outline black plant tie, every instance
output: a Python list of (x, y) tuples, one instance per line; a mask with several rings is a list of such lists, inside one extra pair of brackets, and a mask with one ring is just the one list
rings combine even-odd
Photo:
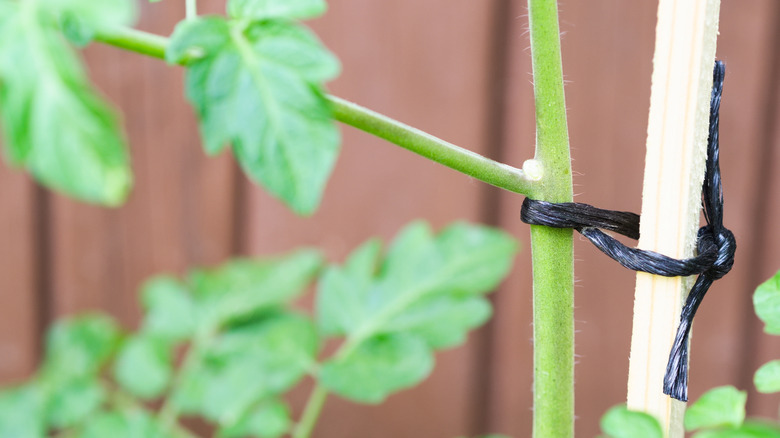
[(697, 256), (686, 259), (675, 259), (656, 252), (627, 247), (601, 230), (612, 231), (634, 239), (639, 239), (639, 216), (633, 213), (600, 209), (584, 203), (553, 203), (525, 198), (521, 212), (521, 219), (524, 223), (560, 228), (573, 228), (590, 240), (596, 247), (625, 267), (630, 269), (668, 277), (698, 275), (681, 312), (680, 322), (670, 355), (664, 379), (663, 392), (678, 400), (687, 401), (688, 360), (689, 338), (693, 318), (705, 294), (714, 281), (728, 273), (733, 265), (736, 246), (734, 234), (723, 226), (723, 199), (721, 177), (719, 166), (719, 110), (726, 65), (721, 61), (715, 61), (711, 99), (709, 126), (708, 151), (705, 176), (702, 189), (702, 202), (707, 225), (699, 229), (697, 239)]

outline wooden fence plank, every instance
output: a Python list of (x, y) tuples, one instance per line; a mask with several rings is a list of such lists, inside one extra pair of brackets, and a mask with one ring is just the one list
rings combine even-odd
[(780, 162), (780, 130), (777, 125), (780, 114), (780, 86), (776, 80), (780, 66), (780, 54), (777, 50), (777, 42), (780, 37), (780, 4), (771, 0), (749, 6), (735, 2), (724, 12), (735, 17), (732, 28), (724, 28), (720, 33), (731, 38), (733, 50), (728, 51), (726, 57), (732, 67), (728, 80), (740, 89), (729, 89), (731, 111), (722, 116), (722, 122), (732, 120), (729, 125), (722, 125), (722, 132), (731, 134), (730, 144), (735, 146), (730, 160), (736, 175), (744, 180), (742, 192), (728, 196), (727, 211), (739, 211), (746, 217), (743, 232), (738, 235), (740, 248), (737, 255), (741, 274), (738, 283), (725, 291), (738, 297), (736, 303), (741, 311), (743, 330), (726, 334), (725, 339), (733, 343), (721, 345), (721, 355), (735, 357), (742, 362), (740, 389), (749, 389), (747, 413), (776, 419), (780, 398), (777, 394), (767, 395), (756, 393), (753, 383), (753, 374), (764, 362), (780, 358), (780, 338), (762, 333), (764, 325), (755, 315), (752, 303), (752, 293), (756, 286), (780, 270), (780, 235), (773, 230), (780, 211), (780, 180), (775, 172)]
[(0, 333), (0, 385), (18, 382), (30, 375), (34, 369), (39, 351), (40, 311), (39, 290), (41, 277), (36, 258), (38, 254), (38, 241), (36, 234), (41, 218), (37, 216), (37, 200), (36, 191), (29, 178), (18, 169), (10, 169), (3, 164), (0, 168), (0, 241), (2, 245), (0, 252)]
[[(329, 13), (313, 25), (328, 46), (341, 58), (345, 72), (331, 87), (335, 94), (398, 118), (472, 150), (486, 151), (484, 118), (489, 72), (490, 2), (455, 0), (372, 2), (347, 1), (331, 2)], [(297, 218), (257, 188), (251, 188), (248, 227), (250, 253), (272, 253), (307, 244), (324, 247), (330, 260), (341, 263), (347, 253), (367, 238), (377, 235), (389, 240), (408, 221), (421, 217), (431, 222), (437, 229), (456, 219), (480, 220), (482, 184), (351, 128), (343, 128), (343, 150), (319, 212), (309, 219)], [(473, 372), (476, 362), (474, 342), (437, 356), (437, 369), (421, 387), (394, 396), (380, 406), (360, 406), (332, 397), (327, 401), (321, 422), (315, 431), (315, 437), (450, 437), (471, 434), (473, 408), (470, 385), (478, 378)], [(307, 394), (305, 389), (294, 398), (297, 411)]]

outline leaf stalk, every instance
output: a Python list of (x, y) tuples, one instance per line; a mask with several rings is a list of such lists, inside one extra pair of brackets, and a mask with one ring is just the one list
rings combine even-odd
[[(522, 170), (493, 160), (453, 144), (366, 108), (338, 97), (329, 95), (328, 99), (332, 105), (333, 115), (336, 120), (386, 140), (429, 159), (487, 183), (506, 190), (534, 197), (540, 182), (530, 177)], [(129, 28), (113, 28), (99, 33), (95, 39), (100, 42), (155, 58), (165, 59), (165, 51), (169, 41), (164, 37)], [(180, 64), (185, 65), (198, 57), (196, 52), (184, 60)]]
[(309, 438), (318, 419), (327, 397), (328, 393), (327, 389), (318, 383), (311, 393), (306, 405), (301, 419), (293, 431), (292, 438)]

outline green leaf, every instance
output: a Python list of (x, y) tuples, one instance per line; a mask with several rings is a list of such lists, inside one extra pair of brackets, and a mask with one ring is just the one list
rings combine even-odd
[[(394, 241), (378, 273), (376, 268), (380, 249), (376, 242), (369, 242), (353, 253), (344, 268), (331, 268), (324, 274), (319, 286), (317, 300), (318, 321), (323, 332), (329, 335), (347, 335), (359, 332), (365, 338), (374, 334), (400, 331), (411, 331), (425, 337), (431, 347), (451, 346), (464, 338), (465, 332), (487, 319), (489, 312), (481, 295), (495, 288), (508, 272), (516, 250), (516, 242), (505, 233), (487, 228), (459, 223), (450, 226), (434, 238), (428, 226), (423, 223), (415, 223), (406, 227)], [(435, 327), (441, 321), (446, 328)]]
[(0, 392), (0, 438), (43, 438), (45, 434), (44, 408), (45, 400), (42, 390), (34, 385), (26, 385), (21, 387)]
[(771, 424), (767, 422), (763, 422), (752, 420), (744, 423), (743, 425), (736, 429), (706, 430), (696, 433), (693, 438), (780, 438), (780, 430), (777, 424)]
[(175, 63), (189, 58), (193, 50), (202, 56), (189, 63), (186, 78), (186, 93), (200, 119), (201, 132), (207, 153), (217, 153), (228, 143), (232, 143), (234, 153), (245, 171), (299, 214), (310, 214), (316, 209), (338, 153), (339, 133), (332, 119), (330, 106), (323, 93), (321, 83), (336, 76), (339, 71), (338, 61), (323, 47), (311, 32), (290, 22), (274, 20), (228, 22), (217, 16), (182, 22), (173, 34), (166, 56), (169, 62)]
[(601, 425), (602, 431), (612, 438), (662, 438), (663, 434), (660, 425), (656, 419), (646, 413), (633, 411), (628, 410), (625, 406), (615, 406), (608, 411), (601, 419)]
[[(516, 250), (516, 242), (506, 234), (496, 230), (460, 223), (450, 226), (434, 237), (429, 227), (423, 223), (414, 223), (404, 229), (392, 244), (384, 260), (380, 260), (381, 246), (374, 240), (358, 248), (349, 258), (344, 267), (330, 267), (320, 281), (317, 297), (317, 315), (321, 333), (332, 336), (343, 335), (348, 338), (335, 358), (325, 363), (320, 377), (325, 385), (341, 395), (361, 401), (378, 402), (394, 391), (417, 383), (426, 376), (432, 363), (431, 349), (452, 347), (464, 342), (467, 332), (490, 318), (490, 305), (482, 295), (496, 287), (509, 270)], [(398, 349), (406, 349), (420, 359), (419, 368), (396, 368), (397, 374), (393, 374), (391, 359), (399, 359)]]
[(741, 425), (745, 418), (745, 405), (748, 394), (744, 391), (740, 391), (732, 386), (724, 386), (707, 391), (704, 395), (686, 410), (684, 423), (687, 431), (703, 428), (711, 428), (728, 426), (737, 427)]
[(277, 400), (271, 400), (265, 402), (254, 408), (237, 423), (233, 426), (221, 428), (218, 432), (218, 438), (241, 438), (247, 436), (256, 436), (262, 438), (278, 438), (285, 434), (290, 428), (292, 423), (288, 407), (283, 403)]
[(85, 438), (174, 438), (174, 435), (164, 432), (163, 428), (151, 417), (147, 413), (140, 410), (130, 410), (119, 412), (109, 412), (101, 413), (92, 417), (78, 437)]
[(757, 315), (765, 324), (765, 332), (771, 334), (780, 335), (780, 271), (770, 279), (758, 286), (753, 296), (754, 307)]
[[(6, 157), (14, 164), (26, 167), (41, 183), (83, 200), (113, 206), (122, 204), (133, 182), (124, 140), (115, 113), (93, 90), (78, 59), (63, 38), (54, 18), (43, 1), (30, 6), (14, 8), (3, 24), (0, 34), (0, 119), (3, 129)], [(80, 0), (82, 5), (95, 3), (87, 0)]]
[(142, 300), (147, 313), (144, 319), (142, 331), (160, 339), (165, 340), (170, 343), (175, 343), (189, 338), (194, 334), (197, 321), (197, 308), (186, 286), (177, 279), (166, 276), (158, 276), (146, 282), (142, 289)]
[(72, 427), (84, 421), (101, 406), (106, 397), (106, 390), (94, 379), (81, 379), (69, 382), (53, 390), (47, 408), (47, 423), (57, 429)]
[(375, 239), (363, 244), (351, 254), (342, 268), (332, 267), (326, 270), (320, 281), (316, 298), (316, 308), (319, 328), (323, 334), (332, 336), (341, 335), (357, 330), (357, 325), (363, 318), (364, 306), (361, 299), (372, 286), (381, 254), (382, 248), (381, 242)]
[(289, 314), (279, 314), (261, 321), (233, 328), (227, 332), (218, 336), (208, 345), (199, 365), (188, 375), (184, 375), (181, 389), (174, 396), (174, 403), (186, 412), (199, 413), (225, 427), (235, 426), (243, 420), (253, 406), (262, 399), (285, 392), (297, 383), (314, 364), (319, 342), (313, 324), (304, 316)]
[(380, 403), (392, 392), (413, 386), (426, 378), (433, 368), (434, 360), (430, 350), (423, 340), (417, 337), (403, 334), (377, 336), (361, 343), (359, 347), (343, 358), (338, 357), (325, 363), (320, 370), (319, 380), (322, 385), (344, 397), (363, 403)]
[(168, 343), (153, 337), (141, 335), (129, 338), (123, 346), (119, 353), (115, 364), (114, 373), (117, 382), (130, 393), (143, 399), (150, 399), (158, 397), (165, 391), (172, 376), (173, 368), (170, 348)]
[(243, 18), (257, 20), (262, 20), (272, 18), (283, 18), (300, 19), (313, 18), (322, 15), (327, 9), (327, 3), (323, 0), (230, 0), (227, 5), (228, 14), (234, 18)]
[(201, 311), (204, 325), (215, 326), (283, 305), (301, 294), (320, 270), (323, 262), (321, 254), (313, 250), (300, 250), (279, 258), (255, 260), (251, 259), (240, 259), (229, 262), (215, 269), (196, 271), (191, 274), (190, 279), (196, 301)]
[[(480, 297), (468, 297), (437, 296), (424, 299), (418, 303), (409, 307), (406, 312), (390, 321), (387, 327), (390, 331), (407, 331), (415, 334), (426, 340), (427, 344), (436, 349), (453, 347), (465, 342), (467, 332), (472, 329), (478, 327), (488, 320), (492, 313), (490, 302)], [(452, 329), (459, 326), (460, 330)]]
[(754, 383), (758, 391), (764, 393), (771, 393), (780, 392), (780, 360), (774, 360), (765, 364), (757, 370), (754, 376)]
[(47, 381), (66, 382), (72, 379), (93, 377), (106, 362), (117, 346), (120, 335), (118, 327), (109, 317), (102, 315), (88, 315), (57, 322), (50, 331), (47, 338), (46, 353), (44, 365), (44, 376)]

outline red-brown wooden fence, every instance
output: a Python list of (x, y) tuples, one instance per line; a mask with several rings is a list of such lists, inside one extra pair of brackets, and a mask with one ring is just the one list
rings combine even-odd
[[(371, 236), (391, 237), (405, 222), (423, 217), (438, 227), (458, 218), (500, 225), (523, 242), (513, 275), (494, 296), (495, 318), (463, 347), (439, 354), (435, 374), (418, 388), (393, 396), (383, 406), (360, 406), (332, 397), (326, 406), (315, 437), (417, 437), (446, 438), (490, 431), (530, 437), (532, 368), (531, 283), (527, 226), (518, 221), (521, 197), (495, 189), (353, 129), (343, 127), (343, 150), (320, 209), (312, 218), (298, 218), (246, 179), (228, 154), (208, 159), (201, 150), (194, 116), (182, 96), (182, 70), (142, 56), (95, 44), (86, 51), (92, 75), (106, 95), (123, 111), (137, 183), (128, 204), (113, 211), (77, 203), (38, 188), (22, 172), (0, 168), (0, 383), (12, 383), (30, 375), (40, 355), (42, 331), (54, 318), (90, 309), (107, 310), (130, 328), (139, 320), (137, 289), (142, 280), (158, 272), (182, 272), (189, 266), (214, 265), (232, 255), (271, 254), (303, 245), (322, 246), (331, 260), (340, 262), (352, 247)], [(343, 75), (329, 86), (333, 93), (375, 109), (468, 148), (515, 165), (532, 156), (534, 137), (533, 102), (524, 0), (332, 0), (329, 14), (311, 24), (343, 62)], [(773, 229), (780, 214), (780, 111), (780, 3), (775, 0), (723, 0), (718, 55), (728, 66), (721, 118), (722, 166), (725, 183), (726, 221), (740, 243), (733, 272), (714, 286), (698, 315), (693, 338), (691, 393), (693, 399), (712, 386), (726, 384), (751, 389), (753, 372), (761, 363), (780, 356), (780, 340), (766, 336), (752, 310), (751, 291), (780, 267), (780, 233)], [(564, 67), (577, 200), (613, 209), (639, 211), (655, 20), (655, 2), (561, 0)], [(625, 399), (634, 276), (581, 240), (576, 242), (577, 434), (584, 437), (596, 435), (602, 412)], [(140, 28), (167, 35), (183, 14), (183, 1), (143, 4)], [(780, 398), (750, 393), (748, 410), (755, 415), (776, 416)], [(224, 2), (201, 0), (202, 12), (220, 13)], [(294, 408), (299, 413), (306, 388), (293, 393)]]

